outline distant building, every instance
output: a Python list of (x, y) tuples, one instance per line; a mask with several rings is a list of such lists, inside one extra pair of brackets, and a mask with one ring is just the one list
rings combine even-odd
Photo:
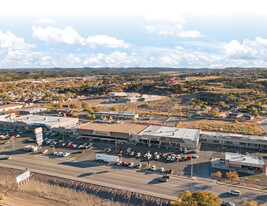
[(0, 106), (0, 112), (8, 111), (9, 110), (18, 109), (23, 107), (23, 105), (15, 104), (11, 105), (13, 104), (7, 104), (9, 105), (4, 105)]
[(1, 124), (7, 127), (14, 128), (28, 129), (33, 130), (38, 127), (42, 127), (45, 131), (52, 131), (52, 129), (56, 128), (60, 128), (71, 129), (77, 126), (78, 122), (78, 118), (59, 117), (53, 116), (30, 115), (25, 115), (27, 116), (23, 116), (8, 120), (2, 121)]
[(46, 107), (32, 107), (28, 108), (24, 108), (20, 110), (19, 109), (20, 114), (36, 114), (38, 113), (47, 111), (48, 108)]
[(162, 99), (162, 96), (156, 95), (151, 95), (135, 93), (116, 92), (110, 92), (107, 96), (110, 100), (112, 102), (129, 102), (146, 101), (153, 101), (157, 100)]
[(112, 111), (104, 110), (100, 110), (100, 111), (92, 113), (96, 118), (100, 118), (101, 116), (104, 117), (112, 117), (114, 119), (130, 119), (137, 118), (139, 117), (137, 113), (130, 112), (118, 111)]

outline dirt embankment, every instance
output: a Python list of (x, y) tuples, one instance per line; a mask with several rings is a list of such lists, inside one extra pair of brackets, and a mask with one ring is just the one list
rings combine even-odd
[(130, 205), (155, 206), (159, 205), (162, 206), (169, 205), (169, 201), (162, 199), (146, 195), (99, 186), (67, 179), (55, 177), (34, 173), (31, 174), (30, 181), (18, 188), (15, 179), (16, 176), (22, 173), (22, 171), (18, 170), (0, 167), (0, 195), (4, 194), (5, 199), (0, 201), (0, 205), (7, 206), (14, 206), (18, 205), (23, 206), (32, 206), (36, 205), (41, 206), (55, 205), (60, 206), (70, 205), (72, 206), (77, 205), (82, 206), (84, 205), (89, 206), (93, 205), (110, 206), (132, 206)]

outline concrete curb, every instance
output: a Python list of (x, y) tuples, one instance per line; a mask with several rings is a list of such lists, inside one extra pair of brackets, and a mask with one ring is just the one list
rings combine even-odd
[(241, 188), (256, 191), (254, 190), (263, 192), (267, 193), (267, 186), (266, 189), (261, 189), (248, 187), (235, 185), (230, 184), (226, 183), (224, 183), (217, 181), (216, 184), (226, 185), (238, 188)]

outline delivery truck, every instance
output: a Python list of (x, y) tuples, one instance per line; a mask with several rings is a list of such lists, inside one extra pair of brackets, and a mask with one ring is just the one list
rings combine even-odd
[(96, 154), (96, 160), (100, 161), (111, 162), (118, 162), (119, 160), (119, 156), (112, 155), (102, 154)]

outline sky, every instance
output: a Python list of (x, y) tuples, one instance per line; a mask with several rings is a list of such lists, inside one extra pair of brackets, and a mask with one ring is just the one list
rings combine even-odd
[(162, 67), (185, 68), (214, 68), (237, 67), (267, 67), (267, 0), (261, 0), (144, 0), (48, 0), (44, 1), (38, 0), (9, 0), (1, 2), (0, 11), (0, 68), (46, 68), (61, 67), (65, 68), (78, 67)]

